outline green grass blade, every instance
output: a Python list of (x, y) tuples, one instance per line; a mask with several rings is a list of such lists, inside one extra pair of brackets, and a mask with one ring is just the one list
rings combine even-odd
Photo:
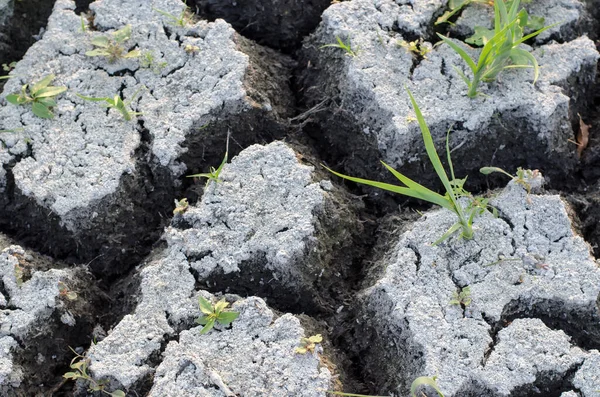
[[(534, 69), (534, 85), (537, 80), (539, 76), (539, 66), (537, 61), (535, 57), (530, 53), (529, 52), (519, 48), (514, 48), (510, 51), (512, 52), (516, 52), (518, 55), (528, 59), (531, 63)], [(517, 66), (526, 66), (524, 65), (514, 65)]]
[(423, 386), (427, 386), (431, 387), (438, 393), (439, 397), (444, 397), (437, 384), (435, 378), (425, 377), (420, 377), (416, 379), (415, 379), (411, 385), (411, 396), (413, 397), (417, 397), (416, 395), (416, 391), (418, 387)]
[(421, 191), (417, 191), (413, 189), (390, 184), (345, 175), (332, 170), (324, 165), (322, 166), (332, 173), (340, 177), (353, 182), (375, 187), (381, 189), (429, 202), (453, 210), (452, 204), (442, 196), (436, 193), (438, 196), (429, 195), (425, 194)]
[(421, 191), (425, 194), (432, 195), (436, 195), (443, 199), (444, 197), (435, 192), (416, 182), (402, 174), (389, 165), (382, 161), (380, 162), (398, 179), (405, 185), (409, 188), (414, 190)]
[(509, 11), (508, 13), (508, 17), (507, 21), (511, 21), (517, 17), (518, 12), (518, 8), (520, 4), (520, 0), (513, 0)]
[(534, 32), (530, 34), (525, 36), (518, 41), (514, 44), (515, 46), (524, 42), (538, 35), (547, 30), (559, 25), (560, 23), (561, 22), (550, 25), (549, 25)]
[(431, 134), (418, 105), (411, 92), (407, 89), (414, 110), (421, 130), (423, 139), (428, 156), (440, 180), (444, 186), (453, 203), (455, 203), (455, 199), (451, 185), (445, 170), (435, 148)]
[(439, 33), (436, 34), (456, 52), (460, 55), (462, 59), (466, 62), (470, 69), (475, 73), (477, 67), (475, 63), (467, 53), (467, 52), (449, 38)]
[(439, 244), (446, 240), (464, 226), (459, 222), (457, 222), (451, 226), (440, 238), (433, 243), (434, 246)]
[(103, 101), (108, 102), (108, 98), (89, 97), (81, 95), (77, 93), (76, 95), (81, 98), (88, 101), (99, 102)]
[(494, 4), (496, 10), (496, 7), (499, 11), (501, 24), (506, 24), (508, 23), (510, 19), (509, 19), (506, 7), (504, 0), (495, 0)]
[(453, 182), (456, 178), (455, 177), (453, 165), (451, 158), (451, 153), (449, 145), (449, 140), (450, 134), (452, 127), (450, 127), (447, 132), (446, 141), (446, 149), (448, 164), (452, 180)]

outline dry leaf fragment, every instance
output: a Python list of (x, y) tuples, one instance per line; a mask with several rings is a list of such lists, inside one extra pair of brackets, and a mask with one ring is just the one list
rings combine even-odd
[(576, 136), (577, 146), (578, 144), (577, 151), (580, 158), (583, 152), (588, 145), (589, 141), (589, 131), (592, 126), (584, 123), (579, 113), (580, 129)]

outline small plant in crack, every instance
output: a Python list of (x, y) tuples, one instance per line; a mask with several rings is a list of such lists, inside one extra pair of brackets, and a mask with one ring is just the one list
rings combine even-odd
[(124, 397), (127, 395), (121, 390), (117, 390), (110, 392), (106, 390), (107, 381), (103, 380), (96, 381), (88, 372), (88, 368), (90, 361), (89, 359), (77, 353), (70, 346), (69, 348), (76, 356), (71, 360), (70, 367), (73, 371), (68, 372), (63, 375), (64, 378), (76, 381), (80, 379), (88, 383), (88, 392), (99, 391), (109, 396), (116, 397)]
[(70, 290), (64, 282), (60, 281), (58, 283), (59, 296), (67, 299), (71, 301), (77, 300), (78, 296), (77, 292)]
[(539, 76), (539, 66), (535, 56), (519, 46), (524, 42), (555, 26), (551, 25), (544, 27), (524, 36), (524, 30), (528, 22), (528, 15), (525, 9), (519, 10), (520, 0), (514, 0), (508, 10), (504, 0), (496, 0), (494, 4), (495, 20), (493, 33), (481, 35), (481, 40), (484, 45), (480, 53), (478, 61), (473, 60), (464, 49), (449, 38), (438, 33), (439, 37), (453, 49), (464, 61), (471, 71), (473, 77), (469, 79), (459, 68), (454, 68), (468, 86), (468, 96), (472, 98), (478, 95), (478, 87), (480, 83), (494, 81), (502, 70), (509, 68), (534, 68), (534, 84)]
[(136, 49), (129, 51), (125, 50), (124, 43), (131, 38), (132, 30), (131, 25), (126, 25), (126, 26), (112, 33), (95, 37), (91, 39), (91, 44), (98, 48), (86, 52), (85, 55), (91, 57), (101, 56), (106, 58), (109, 63), (114, 63), (119, 60), (122, 59), (138, 58), (141, 54), (140, 50)]
[(469, 286), (466, 286), (459, 291), (461, 292), (455, 291), (454, 292), (452, 298), (449, 303), (451, 305), (456, 305), (460, 306), (465, 307), (470, 305), (472, 301), (471, 295), (471, 291)]
[[(411, 397), (417, 397), (416, 393), (419, 388), (424, 386), (432, 388), (438, 393), (439, 397), (444, 397), (443, 393), (442, 393), (437, 384), (437, 375), (432, 377), (418, 377), (412, 382), (410, 391), (411, 393)], [(426, 395), (421, 392), (422, 397)]]
[(480, 172), (485, 175), (488, 175), (496, 172), (501, 173), (509, 177), (516, 183), (520, 185), (530, 194), (532, 188), (530, 183), (527, 181), (531, 181), (539, 176), (539, 170), (522, 169), (520, 166), (517, 170), (516, 175), (512, 175), (501, 168), (497, 167), (481, 167)]
[(320, 47), (319, 46), (320, 49), (327, 48), (338, 48), (344, 50), (345, 54), (352, 57), (356, 57), (358, 49), (353, 51), (350, 38), (349, 37), (346, 44), (339, 36), (336, 36), (336, 39), (337, 43), (327, 44)]
[[(436, 20), (435, 25), (446, 23), (453, 25), (453, 23), (449, 20), (467, 6), (473, 4), (494, 5), (494, 0), (449, 0), (448, 5), (448, 10)], [(527, 27), (536, 30), (543, 27), (545, 21), (544, 17), (530, 16)], [(509, 9), (511, 7), (514, 0), (507, 0), (506, 5)], [(521, 0), (523, 4), (529, 3), (533, 0)], [(468, 38), (466, 42), (470, 42)]]
[(14, 273), (16, 284), (19, 288), (23, 285), (24, 281), (24, 270), (22, 266), (18, 263), (14, 265)]
[(14, 61), (7, 64), (6, 63), (2, 64), (2, 70), (6, 72), (10, 72), (11, 71), (15, 68), (17, 63)]
[(227, 135), (226, 146), (226, 151), (223, 159), (221, 163), (217, 169), (211, 167), (209, 173), (202, 173), (190, 175), (186, 177), (201, 178), (207, 178), (206, 188), (210, 182), (213, 181), (218, 184), (219, 180), (219, 177), (222, 170), (228, 159), (228, 151), (230, 134), (229, 131)]
[(134, 93), (130, 100), (124, 101), (119, 95), (115, 95), (113, 98), (107, 97), (89, 97), (78, 94), (76, 95), (81, 98), (88, 101), (97, 102), (105, 102), (105, 106), (108, 108), (113, 108), (119, 112), (123, 117), (126, 121), (130, 121), (133, 117), (138, 116), (144, 114), (140, 112), (135, 112), (129, 109), (130, 105), (142, 89), (147, 88), (144, 86), (142, 86)]
[(205, 314), (195, 320), (196, 323), (204, 326), (200, 332), (201, 335), (209, 332), (214, 326), (216, 321), (217, 322), (222, 325), (226, 326), (232, 323), (239, 316), (239, 312), (227, 311), (226, 308), (230, 305), (224, 299), (218, 302), (213, 306), (210, 301), (201, 296), (198, 297), (200, 311)]
[(428, 53), (431, 52), (431, 48), (425, 44), (422, 38), (411, 42), (404, 40), (398, 40), (397, 44), (401, 47), (406, 49), (407, 51), (415, 56), (425, 58)]
[[(461, 230), (460, 236), (470, 240), (473, 236), (472, 224), (475, 218), (483, 213), (487, 206), (487, 200), (481, 199), (476, 199), (469, 193), (464, 190), (463, 185), (466, 179), (456, 179), (450, 155), (449, 140), (449, 134), (446, 139), (446, 149), (449, 168), (452, 179), (450, 180), (442, 163), (436, 151), (430, 131), (418, 106), (411, 92), (407, 89), (417, 119), (420, 127), (427, 154), (432, 165), (447, 193), (443, 196), (413, 181), (382, 161), (383, 165), (405, 186), (401, 186), (344, 175), (325, 167), (329, 171), (338, 176), (354, 182), (371, 186), (432, 203), (452, 211), (458, 217), (458, 221), (453, 225), (433, 244), (436, 245), (444, 241), (456, 232)], [(465, 209), (458, 200), (465, 197), (469, 202)]]
[(175, 209), (173, 210), (173, 214), (176, 215), (180, 215), (184, 213), (188, 210), (189, 205), (188, 200), (187, 198), (184, 198), (180, 200), (175, 199)]
[(300, 346), (295, 349), (295, 352), (298, 354), (314, 353), (317, 344), (321, 343), (323, 339), (320, 333), (309, 337), (302, 337), (300, 341)]
[(165, 61), (160, 62), (155, 59), (155, 54), (151, 51), (145, 51), (141, 53), (140, 62), (140, 67), (152, 70), (156, 74), (160, 74), (163, 69), (169, 64)]
[(184, 50), (187, 54), (191, 55), (195, 55), (199, 53), (200, 49), (198, 46), (188, 44), (184, 46)]
[(193, 22), (194, 15), (190, 8), (185, 4), (183, 9), (179, 15), (179, 16), (171, 14), (167, 12), (153, 7), (153, 10), (168, 18), (171, 23), (176, 26), (180, 27), (184, 27)]
[(31, 103), (33, 113), (40, 118), (50, 119), (54, 117), (54, 116), (50, 109), (57, 104), (54, 98), (67, 90), (67, 87), (61, 86), (50, 86), (50, 83), (54, 80), (55, 75), (51, 74), (34, 84), (26, 84), (22, 86), (20, 93), (6, 95), (6, 101), (15, 105), (25, 105)]

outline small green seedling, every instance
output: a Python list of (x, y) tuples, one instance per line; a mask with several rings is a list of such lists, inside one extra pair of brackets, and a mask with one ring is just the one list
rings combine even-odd
[(159, 74), (168, 64), (166, 61), (158, 62), (155, 58), (153, 51), (145, 51), (141, 53), (140, 63), (140, 67), (152, 70), (155, 74)]
[(350, 39), (348, 39), (348, 43), (346, 43), (338, 36), (336, 36), (336, 39), (337, 43), (322, 45), (324, 46), (318, 47), (321, 49), (330, 47), (335, 48), (339, 48), (345, 51), (346, 55), (353, 57), (357, 57), (357, 53), (356, 51), (352, 49), (352, 45), (351, 44)]
[(501, 173), (509, 177), (516, 183), (520, 185), (530, 194), (531, 190), (531, 184), (527, 181), (537, 178), (540, 172), (537, 170), (524, 169), (520, 167), (517, 170), (516, 175), (512, 175), (501, 168), (497, 167), (481, 167), (480, 172), (485, 175), (488, 175), (495, 172)]
[(130, 25), (126, 25), (125, 27), (112, 33), (112, 34), (103, 35), (92, 38), (91, 42), (96, 48), (85, 53), (86, 56), (94, 57), (98, 56), (105, 57), (109, 63), (114, 63), (118, 60), (123, 59), (137, 58), (142, 54), (138, 48), (127, 52), (123, 45), (131, 37), (132, 29)]
[(17, 286), (20, 287), (23, 285), (24, 281), (24, 271), (23, 267), (18, 264), (18, 263), (14, 265), (14, 273)]
[(423, 39), (421, 39), (410, 42), (403, 40), (398, 40), (398, 46), (404, 48), (413, 55), (418, 56), (425, 58), (427, 54), (432, 50), (425, 45)]
[(472, 301), (471, 295), (471, 291), (469, 286), (465, 286), (467, 287), (462, 288), (460, 292), (455, 291), (452, 298), (449, 303), (451, 305), (456, 305), (465, 307), (470, 305)]
[(97, 102), (105, 102), (105, 106), (109, 108), (113, 108), (117, 110), (123, 117), (126, 121), (130, 121), (134, 117), (143, 114), (140, 112), (136, 112), (129, 110), (129, 106), (136, 97), (141, 90), (145, 88), (143, 85), (141, 88), (136, 91), (130, 100), (124, 101), (119, 95), (115, 95), (113, 98), (107, 97), (89, 97), (78, 94), (76, 95), (81, 98), (88, 101)]
[[(449, 167), (452, 180), (449, 179), (447, 174), (436, 151), (430, 131), (418, 106), (411, 92), (407, 89), (420, 127), (427, 154), (432, 165), (446, 191), (445, 195), (443, 196), (413, 181), (382, 161), (382, 163), (404, 186), (395, 185), (359, 178), (347, 176), (324, 167), (328, 170), (338, 176), (351, 181), (375, 187), (435, 204), (454, 212), (459, 220), (433, 244), (436, 245), (442, 242), (461, 229), (461, 237), (470, 240), (473, 236), (472, 224), (475, 217), (483, 213), (487, 204), (486, 200), (474, 200), (472, 195), (464, 190), (463, 185), (466, 179), (455, 179), (450, 153), (448, 136), (446, 142), (446, 150)], [(462, 196), (470, 199), (470, 203), (464, 210), (458, 200)]]
[(193, 21), (193, 14), (190, 9), (187, 5), (185, 5), (179, 16), (174, 15), (162, 10), (155, 8), (153, 10), (168, 18), (173, 25), (181, 27), (184, 27)]
[(42, 118), (49, 119), (53, 118), (54, 116), (50, 109), (56, 105), (54, 98), (67, 90), (67, 87), (62, 86), (58, 87), (49, 85), (54, 80), (55, 76), (51, 74), (34, 84), (27, 84), (23, 85), (19, 94), (11, 94), (6, 96), (7, 101), (15, 105), (24, 105), (30, 103), (32, 104), (32, 110), (35, 115)]
[(186, 177), (203, 178), (207, 178), (206, 188), (210, 182), (213, 181), (218, 184), (219, 180), (219, 177), (222, 170), (228, 159), (228, 150), (230, 133), (228, 132), (226, 144), (226, 151), (222, 162), (216, 170), (214, 167), (210, 167), (210, 172), (206, 173), (202, 173), (190, 175)]
[(463, 48), (447, 37), (438, 33), (439, 37), (453, 49), (465, 62), (473, 75), (471, 80), (459, 69), (455, 67), (455, 69), (468, 86), (468, 96), (472, 98), (478, 95), (477, 89), (481, 81), (487, 82), (494, 81), (502, 70), (509, 68), (534, 68), (534, 84), (539, 76), (539, 66), (535, 57), (527, 51), (519, 47), (524, 42), (555, 26), (551, 25), (537, 30), (530, 34), (524, 36), (524, 30), (528, 22), (528, 15), (525, 9), (518, 11), (520, 0), (514, 0), (508, 10), (504, 0), (498, 0), (494, 2), (495, 20), (494, 33), (492, 37), (481, 37), (483, 45), (477, 64)]
[(69, 289), (65, 283), (59, 280), (58, 284), (59, 296), (67, 298), (69, 300), (73, 301), (77, 299), (79, 295), (75, 292), (70, 290)]
[(187, 198), (184, 198), (180, 200), (174, 200), (175, 202), (175, 209), (173, 210), (173, 214), (176, 215), (182, 214), (188, 209), (189, 205), (188, 200)]
[(410, 391), (411, 393), (411, 397), (417, 397), (416, 392), (421, 386), (428, 386), (434, 389), (438, 393), (439, 397), (444, 397), (443, 393), (442, 393), (437, 384), (437, 377), (435, 376), (433, 377), (420, 377), (416, 379), (412, 382)]
[(200, 48), (197, 46), (189, 44), (187, 44), (186, 46), (185, 44), (184, 51), (187, 53), (191, 55), (195, 55), (200, 52)]
[(229, 303), (224, 300), (217, 302), (213, 308), (212, 304), (208, 300), (201, 296), (199, 296), (199, 309), (205, 315), (194, 320), (197, 324), (204, 325), (200, 333), (201, 335), (209, 332), (214, 327), (215, 321), (222, 325), (226, 326), (232, 323), (239, 316), (239, 312), (229, 311), (225, 311)]
[(323, 338), (322, 338), (321, 334), (311, 336), (308, 338), (303, 337), (300, 342), (300, 346), (296, 348), (295, 352), (299, 354), (313, 353), (315, 349), (317, 344), (321, 343)]
[(2, 66), (3, 71), (9, 72), (15, 68), (17, 63), (14, 61), (7, 64), (5, 62)]
[(117, 390), (109, 393), (106, 389), (107, 381), (103, 380), (98, 381), (94, 380), (88, 372), (88, 368), (90, 361), (90, 359), (76, 353), (73, 349), (69, 347), (76, 356), (71, 360), (70, 367), (73, 371), (68, 372), (63, 375), (64, 378), (76, 381), (80, 378), (88, 383), (88, 392), (99, 391), (111, 397), (126, 397), (125, 391)]

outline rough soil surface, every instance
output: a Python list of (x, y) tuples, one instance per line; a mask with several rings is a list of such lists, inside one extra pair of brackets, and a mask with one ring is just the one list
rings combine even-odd
[[(108, 395), (134, 397), (199, 396), (222, 397), (288, 396), (327, 397), (334, 391), (396, 397), (409, 396), (413, 379), (433, 376), (446, 397), (597, 397), (600, 389), (600, 232), (600, 161), (598, 73), (600, 18), (597, 0), (532, 0), (523, 4), (529, 13), (557, 26), (522, 45), (540, 61), (540, 75), (536, 82), (530, 69), (506, 69), (496, 81), (481, 84), (479, 97), (469, 98), (459, 71), (471, 76), (463, 60), (436, 36), (445, 33), (476, 58), (480, 50), (462, 42), (478, 27), (492, 27), (493, 10), (489, 4), (472, 4), (455, 15), (449, 24), (434, 24), (447, 9), (448, 0), (344, 0), (215, 1), (211, 0), (0, 0), (0, 64), (18, 61), (8, 80), (0, 80), (0, 131), (0, 161), (0, 396), (84, 397)], [(342, 181), (328, 172), (322, 164), (351, 175), (398, 183), (381, 165), (380, 159), (434, 190), (441, 187), (425, 153), (421, 133), (405, 88), (415, 94), (441, 156), (448, 136), (456, 177), (468, 177), (465, 187), (490, 200), (490, 207), (474, 220), (474, 239), (452, 238), (433, 244), (457, 219), (453, 212)], [(36, 117), (30, 104), (14, 106), (5, 97), (51, 74), (67, 91), (57, 96), (52, 119)], [(139, 50), (141, 56), (114, 60), (86, 55), (103, 36), (109, 39), (129, 24), (132, 36), (121, 44), (123, 53)], [(494, 165), (513, 173), (519, 167), (540, 169), (526, 181), (479, 174), (479, 167)], [(132, 117), (83, 97), (122, 97)], [(209, 312), (233, 318), (203, 331)], [(421, 387), (418, 395), (438, 397), (433, 388)], [(427, 51), (423, 55), (408, 51), (411, 41)], [(81, 377), (76, 382), (62, 376), (69, 371)]]

